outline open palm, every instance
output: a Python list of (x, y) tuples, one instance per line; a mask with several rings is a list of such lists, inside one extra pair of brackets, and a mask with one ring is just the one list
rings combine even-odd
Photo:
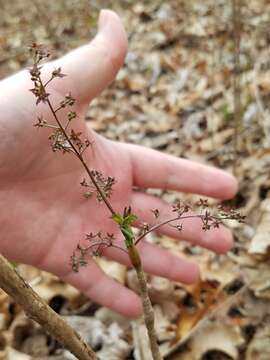
[[(69, 259), (78, 242), (83, 239), (86, 233), (100, 231), (115, 233), (117, 243), (122, 244), (123, 240), (104, 205), (91, 198), (87, 200), (82, 196), (83, 190), (80, 183), (86, 174), (78, 160), (71, 154), (53, 153), (48, 143), (49, 129), (34, 129), (33, 125), (40, 114), (53, 124), (52, 116), (46, 104), (36, 107), (33, 95), (28, 91), (32, 86), (28, 71), (23, 71), (0, 82), (0, 136), (0, 199), (1, 213), (0, 218), (1, 232), (0, 251), (10, 259), (30, 264), (54, 273), (75, 286), (94, 300), (127, 316), (137, 316), (141, 310), (140, 299), (136, 294), (116, 282), (103, 273), (93, 260), (77, 273), (72, 272)], [(232, 197), (237, 189), (236, 181), (232, 176), (220, 170), (177, 158), (134, 145), (118, 143), (107, 140), (88, 128), (84, 121), (85, 112), (90, 101), (96, 96), (112, 81), (123, 62), (127, 48), (126, 36), (120, 21), (115, 13), (107, 10), (101, 12), (98, 34), (91, 43), (73, 51), (61, 59), (47, 64), (43, 69), (43, 79), (49, 78), (52, 70), (60, 66), (67, 77), (54, 81), (49, 89), (53, 103), (58, 104), (69, 91), (76, 99), (75, 109), (79, 117), (74, 122), (74, 129), (80, 131), (94, 144), (84, 154), (90, 168), (98, 170), (108, 176), (112, 176), (117, 180), (110, 200), (115, 210), (122, 212), (123, 208), (130, 205), (142, 222), (153, 222), (153, 215), (149, 209), (158, 208), (163, 218), (170, 212), (170, 207), (158, 199), (149, 195), (132, 191), (133, 187), (170, 189), (201, 194), (223, 199)], [(142, 241), (140, 247), (145, 270), (150, 273), (189, 283), (196, 280), (198, 276), (198, 270), (196, 265), (177, 257), (154, 245)], [(181, 233), (175, 231), (170, 227), (163, 227), (162, 232), (179, 239), (183, 239), (219, 252), (225, 252), (230, 248), (232, 241), (231, 233), (223, 228), (205, 232), (201, 230), (200, 222), (196, 220), (189, 220)], [(125, 253), (113, 248), (106, 250), (106, 256), (129, 266), (129, 261)], [(60, 120), (64, 121), (64, 115), (59, 112)]]

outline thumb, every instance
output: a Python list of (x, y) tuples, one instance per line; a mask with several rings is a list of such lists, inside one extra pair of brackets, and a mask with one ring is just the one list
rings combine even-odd
[(127, 37), (120, 19), (117, 14), (109, 10), (102, 10), (99, 17), (98, 32), (94, 39), (88, 44), (78, 48), (72, 51), (60, 59), (50, 63), (45, 67), (47, 71), (51, 72), (55, 68), (62, 67), (62, 72), (68, 75), (62, 79), (58, 79), (53, 85), (55, 89), (61, 93), (71, 92), (78, 102), (83, 103), (89, 102), (113, 81), (117, 73), (124, 61), (127, 50)]

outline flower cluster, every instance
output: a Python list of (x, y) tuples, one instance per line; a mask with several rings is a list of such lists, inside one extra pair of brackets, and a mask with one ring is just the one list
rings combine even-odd
[[(115, 178), (110, 176), (106, 177), (99, 171), (95, 170), (90, 170), (91, 174), (94, 179), (103, 193), (103, 194), (106, 198), (110, 198), (110, 197), (112, 193), (112, 188), (115, 183), (116, 183)], [(85, 197), (88, 198), (92, 196), (94, 194), (96, 194), (96, 197), (99, 202), (103, 201), (103, 199), (100, 194), (92, 183), (88, 183), (85, 178), (83, 179), (80, 184), (84, 187), (88, 189), (87, 190), (84, 194)]]
[(71, 265), (74, 272), (78, 272), (80, 267), (88, 265), (88, 258), (92, 258), (93, 256), (97, 257), (101, 256), (104, 249), (114, 246), (113, 244), (114, 238), (114, 234), (106, 233), (104, 236), (101, 231), (100, 231), (95, 234), (93, 233), (86, 234), (86, 239), (89, 243), (89, 246), (84, 247), (78, 244), (76, 249), (73, 253), (71, 257)]
[(42, 66), (41, 64), (42, 60), (46, 59), (51, 55), (40, 45), (34, 43), (30, 49), (33, 54), (34, 61), (31, 69), (30, 70), (31, 79), (34, 85), (34, 87), (30, 90), (36, 98), (36, 104), (42, 103), (46, 103), (49, 107), (56, 124), (51, 124), (41, 116), (37, 118), (37, 122), (33, 125), (39, 128), (43, 128), (43, 127), (52, 129), (52, 133), (48, 137), (51, 147), (54, 152), (59, 150), (64, 153), (69, 152), (73, 153), (76, 155), (82, 155), (87, 148), (92, 144), (89, 139), (82, 139), (82, 132), (77, 132), (73, 129), (69, 129), (71, 121), (77, 117), (77, 113), (73, 110), (67, 112), (65, 124), (62, 124), (59, 120), (57, 113), (62, 110), (71, 107), (75, 104), (75, 100), (69, 92), (59, 103), (55, 109), (50, 101), (50, 92), (47, 90), (50, 83), (56, 78), (62, 78), (66, 76), (62, 71), (61, 67), (54, 69), (51, 73), (49, 78), (46, 82), (42, 80), (41, 73)]

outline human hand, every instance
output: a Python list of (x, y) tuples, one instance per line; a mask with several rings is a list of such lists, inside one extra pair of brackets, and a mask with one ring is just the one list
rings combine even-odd
[[(141, 300), (136, 294), (105, 275), (93, 260), (77, 274), (73, 272), (70, 265), (70, 257), (77, 245), (86, 233), (100, 231), (114, 233), (118, 244), (123, 246), (123, 238), (103, 203), (98, 204), (95, 199), (86, 200), (82, 195), (80, 183), (86, 175), (78, 160), (70, 154), (53, 153), (48, 143), (49, 129), (33, 129), (38, 115), (42, 115), (50, 124), (54, 121), (46, 103), (36, 107), (33, 95), (28, 91), (32, 86), (28, 71), (23, 71), (0, 82), (0, 136), (0, 199), (1, 213), (0, 218), (1, 232), (0, 251), (9, 259), (24, 263), (30, 264), (55, 274), (79, 289), (95, 301), (127, 316), (138, 316), (141, 310)], [(71, 52), (59, 60), (46, 64), (42, 70), (43, 78), (49, 78), (53, 69), (60, 66), (67, 77), (55, 80), (49, 87), (52, 101), (56, 104), (70, 91), (76, 100), (75, 109), (78, 116), (74, 121), (75, 130), (80, 131), (94, 143), (85, 153), (85, 158), (91, 169), (96, 169), (108, 176), (113, 176), (116, 180), (110, 200), (116, 210), (120, 212), (129, 204), (142, 222), (152, 222), (153, 216), (150, 209), (158, 208), (160, 212), (160, 220), (171, 212), (170, 206), (161, 200), (146, 194), (133, 191), (133, 186), (144, 188), (159, 188), (200, 194), (222, 199), (232, 198), (237, 189), (236, 180), (230, 175), (220, 170), (182, 159), (180, 159), (138, 146), (110, 141), (98, 135), (88, 127), (84, 121), (84, 115), (90, 101), (100, 93), (115, 77), (124, 60), (127, 49), (127, 39), (119, 18), (112, 11), (102, 11), (99, 23), (99, 32), (92, 42)], [(197, 265), (175, 256), (155, 245), (142, 241), (139, 247), (145, 271), (174, 280), (189, 283), (195, 281), (199, 275)], [(204, 232), (198, 219), (191, 219), (186, 221), (183, 229), (180, 233), (167, 225), (160, 229), (161, 233), (199, 245), (223, 254), (231, 247), (232, 237), (228, 229), (222, 228)], [(114, 248), (107, 248), (104, 255), (129, 266), (129, 260), (125, 253)], [(59, 112), (59, 116), (64, 122), (64, 115)]]

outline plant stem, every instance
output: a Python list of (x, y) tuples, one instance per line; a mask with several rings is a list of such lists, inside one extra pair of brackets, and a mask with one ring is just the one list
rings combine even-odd
[[(166, 220), (153, 226), (148, 230), (142, 233), (144, 234), (140, 235), (136, 238), (135, 245), (137, 245), (145, 236), (163, 226), (172, 222), (176, 221), (180, 219), (178, 215), (177, 217), (176, 217), (169, 219)], [(196, 217), (194, 216), (187, 216), (190, 217)], [(187, 218), (186, 216), (185, 218)]]
[[(59, 120), (53, 107), (49, 99), (47, 97), (46, 101), (58, 125), (64, 135), (70, 146), (71, 146), (77, 157), (80, 161), (85, 169), (92, 182), (108, 209), (111, 213), (114, 216), (115, 212), (110, 203), (107, 199), (102, 190), (97, 183), (88, 166), (85, 162), (81, 154), (80, 153), (69, 138), (65, 128), (64, 128)], [(42, 84), (41, 78), (40, 80), (41, 84)]]
[(46, 302), (36, 294), (33, 290), (24, 280), (19, 274), (4, 257), (0, 254), (0, 287), (19, 304), (20, 304), (28, 316), (29, 317), (37, 322), (51, 335), (62, 344), (80, 360), (97, 360), (97, 357), (93, 351), (82, 339), (52, 308), (48, 306)]
[(143, 308), (143, 312), (144, 322), (146, 326), (150, 343), (151, 353), (152, 351), (153, 360), (162, 360), (162, 357), (160, 353), (159, 348), (157, 341), (157, 336), (154, 325), (154, 312), (149, 296), (147, 286), (147, 281), (143, 269), (139, 253), (135, 245), (128, 248), (129, 253), (132, 264), (135, 269), (139, 283), (139, 287), (140, 289)]
[[(126, 245), (131, 262), (135, 269), (137, 274), (141, 295), (142, 300), (144, 321), (146, 326), (149, 338), (152, 355), (154, 360), (162, 360), (157, 341), (157, 335), (154, 326), (154, 311), (148, 294), (146, 277), (143, 270), (141, 261), (139, 253), (134, 243), (134, 236), (131, 227), (119, 226), (120, 229), (126, 241)], [(46, 103), (47, 103), (54, 118), (61, 131), (65, 137), (72, 149), (74, 153), (77, 157), (83, 166), (89, 176), (90, 179), (113, 217), (116, 213), (109, 201), (96, 181), (84, 159), (82, 155), (70, 139), (65, 129), (58, 118), (56, 111), (53, 107), (49, 98), (46, 98)], [(40, 75), (39, 77), (40, 84), (43, 88), (45, 93), (45, 88), (43, 84)]]
[[(203, 220), (205, 216), (204, 214), (194, 214), (196, 215), (191, 215), (179, 216), (168, 219), (154, 225), (140, 235), (135, 239), (135, 245), (136, 245), (146, 236), (152, 232), (157, 230), (161, 227), (165, 225), (169, 224), (175, 221), (190, 219), (194, 219), (194, 218)], [(211, 215), (211, 219), (219, 221), (230, 219), (232, 218), (228, 215), (229, 216), (219, 216)]]

